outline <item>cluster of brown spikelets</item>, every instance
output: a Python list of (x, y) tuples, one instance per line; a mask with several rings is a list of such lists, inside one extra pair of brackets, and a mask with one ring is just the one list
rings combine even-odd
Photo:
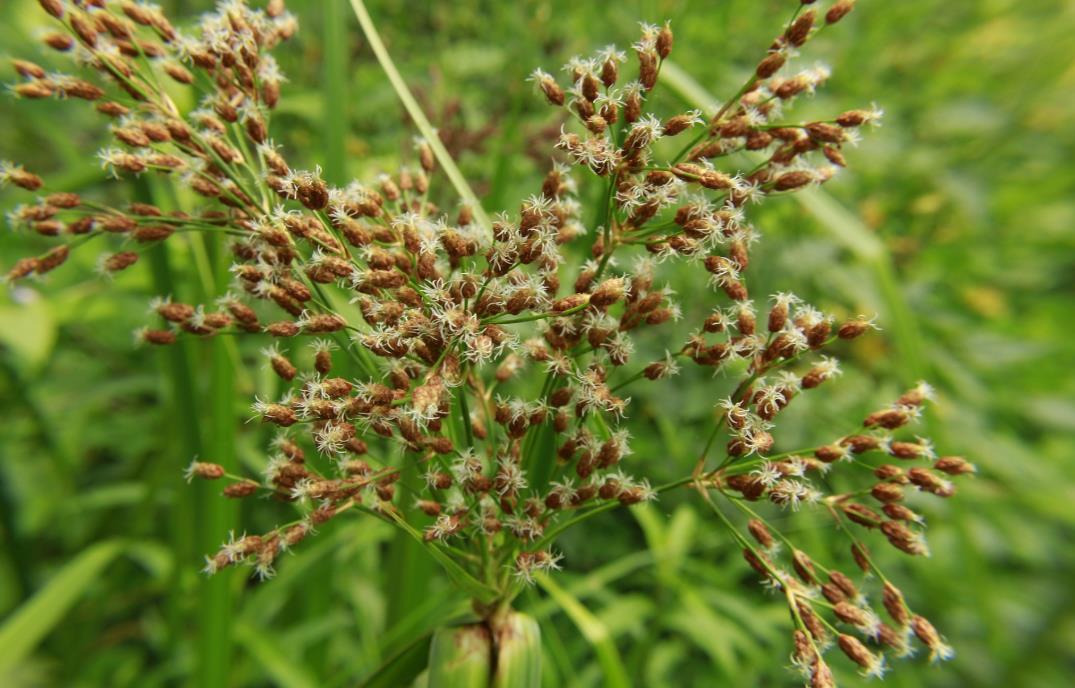
[[(295, 504), (302, 517), (267, 533), (234, 538), (207, 561), (209, 573), (244, 562), (268, 577), (279, 554), (304, 540), (318, 525), (352, 508), (387, 519), (421, 537), (461, 577), (476, 584), (484, 604), (508, 603), (535, 574), (559, 565), (551, 540), (567, 526), (614, 505), (651, 500), (664, 490), (691, 485), (711, 505), (715, 496), (744, 513), (744, 527), (713, 506), (752, 568), (786, 598), (794, 629), (793, 663), (811, 687), (834, 685), (822, 653), (834, 642), (866, 675), (884, 672), (883, 647), (900, 656), (911, 654), (914, 635), (939, 659), (952, 651), (878, 568), (860, 537), (873, 530), (911, 556), (927, 554), (921, 516), (901, 503), (909, 490), (952, 496), (951, 476), (974, 471), (962, 458), (936, 457), (928, 440), (903, 436), (931, 394), (924, 383), (865, 419), (863, 430), (808, 449), (777, 452), (770, 430), (784, 407), (839, 374), (837, 361), (823, 352), (872, 328), (865, 318), (840, 323), (789, 293), (776, 294), (765, 307), (751, 298), (745, 281), (756, 232), (745, 216), (748, 204), (822, 183), (846, 163), (840, 149), (881, 113), (855, 109), (827, 121), (793, 122), (783, 113), (828, 78), (823, 67), (794, 73), (785, 64), (812, 36), (850, 12), (853, 0), (838, 0), (820, 14), (804, 0), (741, 89), (711, 117), (688, 111), (661, 118), (645, 110), (674, 43), (670, 27), (644, 25), (627, 81), (627, 54), (612, 47), (565, 65), (569, 88), (541, 69), (531, 79), (567, 122), (555, 147), (561, 151), (538, 192), (489, 222), (465, 206), (451, 219), (429, 197), (439, 160), (426, 140), (416, 140), (416, 166), (363, 183), (332, 188), (313, 170), (294, 170), (268, 135), (282, 77), (268, 51), (295, 31), (297, 25), (278, 0), (259, 10), (226, 0), (190, 34), (179, 32), (155, 6), (133, 2), (40, 0), (57, 29), (44, 42), (97, 77), (96, 82), (15, 60), (17, 97), (87, 99), (110, 120), (116, 147), (100, 152), (101, 162), (118, 177), (155, 172), (169, 175), (205, 200), (185, 213), (138, 203), (113, 209), (55, 190), (12, 213), (12, 224), (62, 240), (51, 252), (15, 263), (8, 280), (47, 273), (95, 236), (122, 249), (102, 258), (101, 269), (112, 274), (136, 262), (143, 248), (184, 232), (203, 232), (230, 240), (235, 283), (215, 304), (191, 305), (162, 298), (153, 306), (162, 323), (138, 334), (152, 345), (227, 333), (276, 338), (264, 354), (275, 373), (292, 386), (282, 398), (255, 402), (256, 416), (281, 428), (262, 480), (229, 475), (217, 464), (194, 462), (187, 476), (227, 480), (226, 497), (266, 494)], [(719, 403), (712, 432), (690, 476), (657, 488), (623, 468), (629, 449), (627, 384), (666, 379), (688, 363), (740, 377), (738, 388)], [(813, 561), (750, 506), (764, 500), (786, 509), (815, 508), (847, 535), (854, 563), (881, 592), (882, 619), (848, 574)], [(657, 284), (662, 266), (676, 262), (708, 272), (714, 306), (684, 343), (658, 361), (633, 362), (633, 335), (682, 317), (672, 291)], [(601, 178), (607, 188), (599, 226), (585, 226), (571, 173), (574, 167)], [(876, 476), (871, 488), (826, 495), (818, 478), (836, 467)], [(41, 178), (7, 163), (0, 179), (30, 191), (43, 189)], [(186, 85), (202, 95), (197, 109), (182, 113), (168, 94)], [(398, 488), (402, 463), (421, 466), (426, 486)], [(580, 264), (564, 246), (588, 236), (590, 257)], [(742, 151), (753, 151), (759, 163), (738, 170), (732, 165)], [(333, 374), (343, 355), (361, 378)], [(719, 436), (728, 438), (722, 459), (708, 461)]]

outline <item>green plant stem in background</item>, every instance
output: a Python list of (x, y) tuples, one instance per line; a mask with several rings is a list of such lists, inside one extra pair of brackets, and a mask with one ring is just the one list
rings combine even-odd
[(348, 72), (349, 64), (346, 0), (326, 0), (323, 4), (322, 46), (323, 50), (323, 86), (320, 90), (322, 102), (322, 147), (324, 164), (323, 177), (331, 184), (343, 186), (348, 180), (346, 166), (346, 137), (349, 124), (350, 101)]
[[(186, 486), (176, 488), (175, 481), (184, 465), (202, 452), (203, 439), (198, 420), (197, 394), (191, 361), (193, 342), (181, 341), (158, 354), (167, 391), (168, 418), (172, 419), (164, 430), (174, 451), (159, 461), (147, 498), (147, 510), (153, 507), (159, 492), (174, 495), (170, 502), (169, 524), (172, 553), (176, 560), (170, 583), (178, 589), (189, 589), (190, 563), (198, 561), (200, 555), (197, 534), (190, 526), (195, 520), (197, 491)], [(178, 298), (180, 292), (171, 264), (171, 248), (163, 242), (147, 253), (155, 291)], [(189, 607), (178, 594), (168, 598), (169, 629), (174, 643), (187, 634)], [(141, 200), (171, 210), (158, 183), (140, 180), (137, 193)]]
[[(233, 586), (238, 582), (237, 571), (228, 571), (221, 575), (207, 577), (202, 582), (199, 617), (200, 623), (198, 679), (201, 686), (212, 687), (228, 685), (231, 666), (233, 609)], [(209, 380), (204, 407), (208, 409), (208, 427), (206, 449), (212, 460), (231, 472), (238, 472), (239, 468), (236, 454), (235, 371), (225, 338), (215, 338), (207, 343), (208, 354)], [(201, 529), (203, 550), (210, 553), (236, 524), (238, 511), (236, 502), (220, 498), (218, 488), (210, 483), (200, 485), (202, 500), (201, 510), (204, 520)], [(227, 283), (227, 253), (207, 237), (202, 237), (206, 244), (205, 248), (214, 271), (209, 280), (209, 284), (218, 285)], [(205, 300), (211, 302), (214, 293)]]
[[(167, 403), (172, 421), (164, 429), (174, 450), (159, 461), (152, 487), (147, 496), (147, 506), (152, 508), (157, 492), (171, 493), (169, 523), (172, 552), (178, 565), (174, 567), (172, 584), (179, 588), (187, 576), (183, 573), (199, 557), (197, 535), (189, 525), (194, 522), (196, 491), (184, 485), (177, 488), (174, 484), (183, 465), (201, 452), (202, 441), (198, 421), (198, 409), (191, 359), (191, 342), (183, 341), (160, 352), (162, 376), (167, 388)], [(169, 260), (169, 247), (164, 243), (151, 250), (149, 256), (154, 285), (163, 294), (178, 294)], [(169, 627), (175, 640), (185, 633), (186, 606), (179, 596), (169, 596)]]

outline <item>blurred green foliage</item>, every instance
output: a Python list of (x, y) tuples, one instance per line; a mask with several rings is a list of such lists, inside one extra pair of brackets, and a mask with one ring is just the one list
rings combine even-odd
[[(1075, 555), (1070, 547), (1075, 530), (1075, 384), (1071, 338), (1075, 305), (1075, 73), (1069, 49), (1075, 6), (1065, 0), (948, 2), (863, 0), (848, 20), (806, 47), (802, 60), (830, 63), (835, 75), (797, 114), (830, 113), (877, 101), (887, 112), (883, 128), (868, 135), (821, 198), (771, 201), (754, 216), (765, 238), (755, 256), (756, 289), (793, 290), (828, 310), (877, 313), (884, 332), (846, 351), (851, 370), (817, 403), (791, 408), (777, 441), (800, 447), (844, 430), (836, 420), (869, 408), (923, 376), (941, 391), (928, 431), (944, 451), (965, 453), (982, 471), (952, 501), (921, 503), (931, 522), (932, 560), (915, 562), (876, 548), (909, 598), (943, 630), (960, 654), (942, 669), (915, 658), (885, 680), (897, 686), (1060, 686), (1075, 674)], [(144, 321), (147, 300), (162, 289), (192, 298), (199, 292), (191, 247), (157, 253), (112, 283), (93, 276), (94, 256), (82, 251), (47, 280), (0, 292), (0, 681), (4, 686), (195, 685), (200, 643), (217, 638), (227, 685), (341, 686), (359, 683), (431, 625), (459, 611), (459, 601), (440, 583), (399, 592), (383, 550), (391, 529), (368, 518), (335, 523), (281, 565), (277, 580), (256, 586), (241, 572), (223, 575), (224, 595), (210, 596), (197, 568), (231, 524), (257, 530), (274, 522), (271, 507), (236, 516), (216, 511), (213, 486), (183, 484), (180, 473), (193, 454), (215, 447), (208, 370), (237, 362), (233, 412), (243, 415), (250, 395), (273, 384), (251, 349), (193, 344), (165, 352), (132, 347), (130, 332)], [(397, 61), (491, 211), (508, 210), (538, 185), (558, 123), (523, 80), (535, 65), (552, 69), (577, 52), (636, 39), (637, 21), (670, 19), (677, 35), (674, 61), (715, 99), (729, 95), (776, 31), (794, 0), (626, 0), (613, 4), (564, 1), (423, 3), (377, 0), (370, 7)], [(672, 494), (658, 504), (601, 516), (599, 540), (579, 531), (562, 540), (568, 571), (524, 597), (523, 606), (543, 620), (547, 685), (597, 686), (614, 670), (643, 686), (790, 685), (787, 622), (780, 603), (760, 592), (737, 553), (696, 500)], [(276, 55), (290, 78), (273, 131), (295, 165), (323, 164), (340, 179), (392, 170), (409, 151), (410, 132), (394, 94), (364, 46), (345, 2), (292, 2), (304, 30)], [(160, 186), (108, 184), (94, 157), (105, 126), (85, 105), (7, 100), (0, 100), (0, 154), (45, 175), (54, 186), (112, 199), (161, 196)], [(638, 387), (632, 412), (653, 430), (637, 434), (632, 462), (657, 480), (680, 475), (701, 443), (724, 381), (691, 372), (676, 389)], [(34, 41), (45, 19), (32, 0), (8, 0), (0, 10), (3, 54), (52, 61)], [(846, 560), (826, 521), (806, 515), (776, 517), (821, 553)], [(251, 472), (263, 465), (264, 432), (248, 423), (236, 430), (240, 461)], [(46, 246), (39, 238), (5, 233), (0, 239), (3, 267)], [(681, 93), (661, 86), (657, 95), (666, 114), (685, 107)], [(665, 275), (689, 304), (695, 276)], [(172, 2), (173, 15), (189, 17), (208, 2)], [(860, 681), (846, 664), (838, 665), (842, 686)], [(0, 198), (5, 213), (23, 199), (11, 191)], [(659, 354), (666, 343), (651, 339), (640, 356)], [(588, 642), (609, 633), (615, 644)]]

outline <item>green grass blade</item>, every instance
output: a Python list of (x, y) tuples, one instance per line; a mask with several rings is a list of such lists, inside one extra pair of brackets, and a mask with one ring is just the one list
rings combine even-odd
[(348, 53), (346, 0), (325, 0), (324, 6), (322, 31), (323, 61), (323, 87), (320, 92), (322, 101), (323, 163), (323, 173), (326, 180), (333, 184), (343, 184), (347, 181), (345, 165), (346, 136), (348, 124)]
[(271, 679), (274, 685), (284, 688), (316, 688), (321, 684), (298, 663), (291, 661), (283, 647), (270, 635), (254, 626), (240, 622), (235, 625), (234, 636), (237, 643), (250, 654), (257, 664)]
[[(435, 549), (424, 544), (420, 534), (397, 516), (390, 514), (398, 527), (389, 545), (385, 563), (385, 576), (387, 605), (385, 623), (385, 629), (391, 629), (407, 617), (412, 610), (422, 604), (427, 594), (429, 578), (435, 573), (432, 563), (423, 551), (427, 549), (431, 552)], [(400, 482), (407, 484), (422, 480), (415, 457), (404, 454)], [(407, 521), (413, 520), (419, 512), (408, 495), (402, 494), (398, 502), (398, 507)]]
[(351, 0), (352, 7), (366, 37), (382, 68), (408, 113), (423, 137), (428, 141), (439, 164), (463, 201), (472, 209), (474, 220), (487, 231), (491, 231), (491, 223), (480, 202), (440, 140), (438, 135), (413, 97), (392, 60), (362, 0)]
[(427, 665), (432, 638), (431, 632), (419, 638), (395, 655), (390, 658), (370, 676), (360, 684), (363, 688), (398, 688), (402, 686), (409, 686)]
[(43, 587), (31, 598), (8, 616), (0, 627), (0, 676), (4, 675), (27, 657), (42, 639), (48, 635), (60, 622), (68, 611), (98, 578), (103, 569), (125, 550), (121, 541), (104, 541), (87, 548), (65, 566)]
[(554, 581), (550, 576), (541, 573), (535, 576), (537, 582), (563, 610), (592, 646), (603, 671), (605, 680), (604, 685), (610, 688), (627, 688), (631, 685), (626, 667), (616, 647), (611, 633), (606, 625), (592, 613), (573, 595)]

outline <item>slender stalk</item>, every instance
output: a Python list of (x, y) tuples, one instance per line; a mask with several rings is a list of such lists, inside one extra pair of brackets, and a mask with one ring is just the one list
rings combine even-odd
[(491, 232), (492, 224), (477, 197), (463, 176), (408, 88), (387, 50), (362, 0), (351, 0), (352, 7), (362, 29), (378, 61), (412, 120), (430, 146), (438, 162), (461, 198), (471, 209), (475, 221), (487, 231)]

